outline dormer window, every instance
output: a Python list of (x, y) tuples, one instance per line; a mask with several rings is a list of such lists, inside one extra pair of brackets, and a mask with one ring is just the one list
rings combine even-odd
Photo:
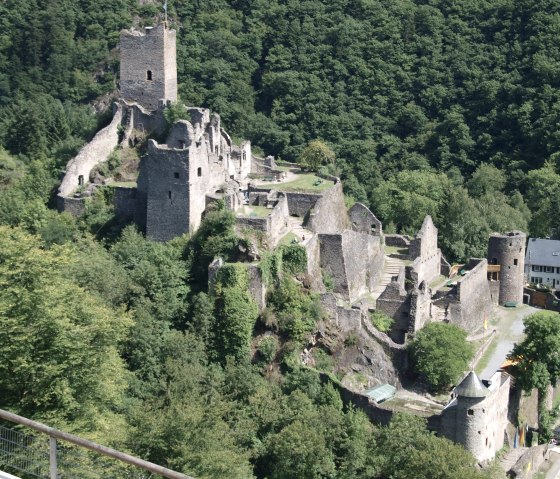
[(150, 70), (147, 71), (147, 76), (146, 76), (148, 81), (152, 81), (153, 80), (152, 75), (152, 71)]

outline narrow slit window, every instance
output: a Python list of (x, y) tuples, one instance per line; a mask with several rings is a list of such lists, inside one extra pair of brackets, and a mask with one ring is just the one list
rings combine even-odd
[(514, 259), (514, 265), (517, 266), (518, 264), (518, 259)]
[(202, 176), (202, 171), (201, 167), (198, 167), (197, 172), (197, 176), (200, 177)]
[(147, 79), (148, 81), (152, 81), (153, 79), (152, 75), (152, 71), (150, 70), (148, 70), (147, 73)]
[(172, 192), (170, 191), (168, 191), (168, 199), (172, 199)]
[(180, 177), (180, 176), (179, 172), (175, 172), (174, 174), (174, 178), (177, 179), (181, 178)]
[(84, 177), (83, 175), (79, 175), (78, 180), (78, 182), (79, 186), (83, 186), (84, 184)]

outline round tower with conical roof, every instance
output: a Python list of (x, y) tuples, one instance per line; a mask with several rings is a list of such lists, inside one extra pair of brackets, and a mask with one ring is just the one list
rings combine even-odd
[(490, 393), (488, 389), (472, 370), (456, 388), (455, 391), (457, 397), (456, 436), (456, 441), (461, 444), (468, 450), (472, 452), (475, 457), (483, 457), (491, 444), (488, 443), (493, 439), (488, 437), (487, 423), (492, 419), (489, 416), (485, 400)]

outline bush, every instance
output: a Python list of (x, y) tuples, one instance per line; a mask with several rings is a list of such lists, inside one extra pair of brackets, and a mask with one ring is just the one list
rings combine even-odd
[(424, 378), (429, 385), (436, 391), (442, 391), (456, 382), (466, 369), (474, 354), (472, 345), (466, 341), (467, 333), (456, 325), (444, 323), (431, 323), (419, 331), (415, 339), (409, 346), (415, 371)]
[(268, 363), (272, 362), (276, 355), (278, 351), (279, 347), (279, 340), (274, 336), (270, 335), (261, 338), (258, 344), (257, 350), (264, 360)]
[(372, 323), (374, 327), (380, 331), (385, 333), (391, 330), (394, 324), (394, 319), (382, 313), (373, 312), (370, 317)]
[(304, 273), (307, 269), (307, 255), (305, 249), (299, 245), (285, 245), (281, 247), (282, 259), (282, 267), (284, 272), (294, 275), (300, 273)]

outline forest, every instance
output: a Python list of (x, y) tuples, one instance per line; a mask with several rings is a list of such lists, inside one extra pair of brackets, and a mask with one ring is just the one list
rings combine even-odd
[[(207, 265), (218, 254), (233, 260), (244, 240), (234, 234), (231, 214), (219, 209), (210, 213), (198, 233), (163, 244), (149, 242), (131, 226), (115, 225), (107, 197), (95, 196), (80, 219), (56, 212), (53, 199), (67, 161), (110, 119), (110, 103), (117, 96), (119, 30), (154, 23), (161, 14), (161, 2), (128, 0), (3, 0), (0, 7), (0, 407), (88, 437), (200, 478), (482, 478), (471, 457), (457, 446), (427, 433), (421, 419), (398, 415), (388, 427), (374, 427), (362, 412), (343, 405), (337, 391), (295, 360), (304, 337), (322, 317), (315, 296), (292, 278), (297, 271), (287, 250), (270, 254), (271, 279), (276, 285), (270, 311), (258, 318), (239, 271), (232, 268), (214, 293), (207, 290)], [(538, 237), (560, 237), (557, 211), (560, 200), (560, 3), (548, 0), (168, 0), (169, 21), (178, 31), (179, 92), (183, 103), (213, 109), (236, 139), (249, 138), (258, 152), (297, 162), (307, 144), (320, 139), (336, 153), (331, 171), (342, 178), (347, 197), (368, 205), (383, 222), (385, 231), (414, 234), (429, 213), (440, 231), (440, 245), (450, 262), (485, 256), (488, 233), (516, 228)], [(280, 340), (253, 336), (259, 328), (274, 328)]]

